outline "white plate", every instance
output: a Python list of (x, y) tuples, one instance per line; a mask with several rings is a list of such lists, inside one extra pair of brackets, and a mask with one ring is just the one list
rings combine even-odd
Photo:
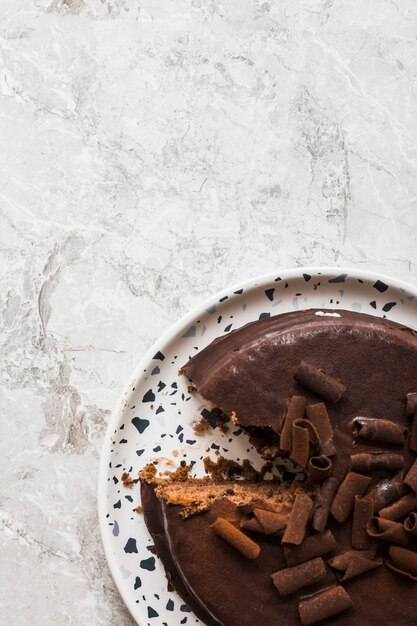
[(178, 370), (190, 357), (207, 345), (216, 337), (262, 317), (305, 308), (342, 308), (385, 317), (413, 328), (417, 328), (417, 288), (397, 280), (367, 272), (337, 268), (298, 268), (260, 277), (233, 287), (211, 298), (185, 316), (161, 337), (142, 359), (133, 373), (111, 418), (103, 447), (99, 474), (98, 497), (100, 527), (107, 560), (115, 582), (132, 616), (140, 626), (153, 625), (201, 624), (176, 593), (168, 591), (163, 566), (150, 550), (152, 543), (142, 516), (132, 510), (140, 503), (139, 486), (128, 489), (122, 485), (121, 476), (124, 471), (131, 472), (133, 477), (148, 462), (158, 460), (158, 469), (165, 470), (167, 459), (195, 461), (194, 475), (203, 476), (202, 458), (210, 454), (215, 459), (216, 449), (229, 458), (250, 458), (259, 468), (260, 462), (244, 434), (234, 427), (225, 435), (217, 429), (197, 436), (192, 428), (193, 419), (199, 417), (205, 406), (198, 394), (190, 395), (187, 390), (187, 378), (178, 376)]

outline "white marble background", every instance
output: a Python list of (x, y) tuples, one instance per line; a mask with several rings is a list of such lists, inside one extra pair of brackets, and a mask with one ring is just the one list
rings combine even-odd
[(410, 281), (417, 281), (417, 8), (414, 0), (272, 0), (0, 0), (0, 264), (1, 358), (0, 623), (6, 625), (132, 625), (108, 573), (97, 527), (95, 493), (100, 448), (108, 417), (121, 389), (141, 354), (172, 322), (207, 295), (238, 280), (281, 267), (311, 264), (331, 264), (376, 269)]

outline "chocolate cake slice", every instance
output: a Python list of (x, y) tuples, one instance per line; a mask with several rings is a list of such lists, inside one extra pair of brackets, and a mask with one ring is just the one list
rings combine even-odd
[[(274, 574), (288, 570), (288, 563), (300, 564), (295, 553), (291, 562), (291, 547), (286, 553), (280, 545), (281, 532), (269, 535), (252, 532), (247, 533), (260, 548), (260, 554), (256, 560), (248, 559), (212, 531), (212, 525), (220, 516), (239, 528), (244, 514), (244, 504), (265, 496), (264, 484), (252, 483), (235, 491), (235, 497), (227, 495), (227, 491), (234, 490), (233, 482), (227, 480), (218, 491), (216, 486), (210, 493), (217, 492), (210, 507), (199, 515), (183, 518), (180, 514), (189, 507), (188, 488), (191, 494), (207, 486), (190, 479), (190, 484), (180, 483), (185, 504), (178, 504), (177, 491), (159, 490), (162, 480), (141, 477), (142, 502), (146, 523), (154, 541), (157, 554), (164, 564), (168, 580), (196, 615), (206, 626), (253, 626), (259, 623), (263, 626), (297, 626), (301, 624), (298, 607), (300, 602), (322, 590), (337, 588), (339, 570), (324, 565), (325, 575), (288, 595), (280, 595), (272, 580)], [(352, 602), (352, 609), (327, 619), (324, 624), (335, 626), (380, 626), (384, 624), (407, 626), (413, 622), (417, 609), (415, 588), (408, 578), (399, 575), (364, 552), (356, 565), (350, 542), (350, 524), (340, 525), (332, 519), (325, 533), (309, 535), (320, 539), (315, 550), (310, 548), (307, 562), (320, 558), (325, 561), (347, 553), (349, 566), (360, 573), (342, 583)], [(294, 497), (291, 491), (280, 493), (282, 510), (287, 515)], [(417, 538), (413, 537), (413, 549), (417, 550)]]
[(417, 412), (410, 407), (417, 388), (417, 337), (413, 331), (382, 319), (345, 311), (321, 311), (309, 310), (285, 314), (252, 323), (214, 341), (181, 368), (201, 394), (249, 432), (259, 452), (273, 464), (288, 456), (301, 465), (305, 476), (304, 483), (267, 481), (246, 466), (237, 480), (220, 461), (221, 472), (204, 479), (190, 479), (184, 466), (168, 479), (157, 478), (154, 466), (148, 466), (141, 474), (142, 504), (146, 522), (170, 582), (201, 620), (209, 626), (295, 625), (320, 623), (343, 626), (389, 624), (404, 626), (414, 623), (417, 612), (416, 576), (417, 540), (411, 521), (417, 513), (417, 464), (414, 453)]

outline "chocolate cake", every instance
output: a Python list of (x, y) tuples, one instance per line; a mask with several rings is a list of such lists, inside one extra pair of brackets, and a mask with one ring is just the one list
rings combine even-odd
[(304, 471), (304, 482), (265, 481), (260, 474), (224, 462), (212, 478), (191, 479), (185, 466), (168, 479), (156, 478), (153, 465), (141, 472), (142, 504), (146, 522), (171, 584), (206, 625), (232, 626), (322, 624), (335, 625), (408, 625), (416, 620), (417, 540), (417, 411), (417, 335), (409, 329), (376, 317), (344, 311), (322, 311), (309, 310), (280, 315), (249, 324), (212, 342), (181, 368), (201, 395), (246, 430), (261, 455), (279, 468), (283, 458), (289, 458)]

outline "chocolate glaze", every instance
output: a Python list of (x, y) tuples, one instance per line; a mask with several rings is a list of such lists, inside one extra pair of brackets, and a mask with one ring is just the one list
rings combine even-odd
[[(335, 442), (338, 452), (334, 462), (333, 475), (343, 477), (347, 470), (352, 449), (352, 419), (359, 415), (393, 420), (405, 427), (409, 425), (404, 413), (406, 394), (415, 388), (417, 379), (417, 336), (408, 329), (392, 322), (372, 316), (342, 310), (325, 312), (341, 315), (337, 317), (318, 315), (317, 309), (283, 314), (251, 323), (215, 340), (183, 366), (182, 370), (196, 386), (201, 395), (228, 414), (235, 412), (241, 426), (254, 433), (253, 443), (261, 450), (263, 444), (261, 428), (269, 438), (269, 431), (280, 432), (286, 407), (292, 395), (305, 395), (310, 403), (319, 402), (323, 399), (297, 384), (293, 376), (302, 359), (343, 382), (348, 387), (341, 400), (336, 404), (327, 403), (328, 412), (335, 434)], [(354, 452), (370, 451), (369, 443), (357, 441)], [(371, 450), (395, 450), (394, 446), (375, 444)], [(410, 466), (413, 458), (411, 454), (406, 457), (406, 469)]]
[[(253, 323), (216, 340), (187, 363), (183, 369), (202, 395), (227, 413), (236, 412), (241, 425), (249, 430), (267, 428), (279, 433), (288, 399), (294, 394), (305, 395), (311, 403), (322, 399), (296, 384), (293, 375), (303, 359), (342, 381), (348, 389), (337, 405), (327, 405), (334, 432), (337, 452), (334, 462), (334, 473), (341, 477), (347, 472), (350, 453), (370, 451), (369, 443), (352, 445), (352, 419), (358, 415), (381, 417), (406, 426), (404, 411), (406, 394), (415, 388), (417, 377), (417, 336), (398, 325), (370, 316), (338, 310), (340, 317), (317, 316), (313, 310), (286, 314)], [(170, 505), (155, 496), (153, 484), (142, 483), (142, 502), (146, 522), (155, 542), (157, 553), (165, 567), (168, 579), (200, 619), (208, 626), (299, 625), (298, 600), (311, 590), (303, 590), (289, 597), (280, 597), (269, 576), (286, 565), (278, 539), (257, 534), (251, 536), (261, 546), (261, 555), (254, 561), (246, 559), (213, 532), (209, 525), (220, 515), (233, 522), (238, 514), (237, 508), (227, 499), (216, 501), (209, 511), (184, 521), (178, 515), (181, 507)], [(410, 626), (417, 614), (417, 596), (414, 583), (382, 565), (373, 571), (342, 584), (353, 600), (353, 610), (324, 621), (327, 626), (381, 625)], [(336, 537), (339, 552), (350, 549), (351, 519), (341, 525), (329, 517), (328, 526)], [(334, 584), (334, 574), (329, 570), (327, 579), (319, 588)], [(406, 451), (406, 471), (414, 457)], [(390, 446), (372, 446), (372, 450), (390, 450)], [(410, 547), (416, 551), (417, 538), (412, 537)]]

